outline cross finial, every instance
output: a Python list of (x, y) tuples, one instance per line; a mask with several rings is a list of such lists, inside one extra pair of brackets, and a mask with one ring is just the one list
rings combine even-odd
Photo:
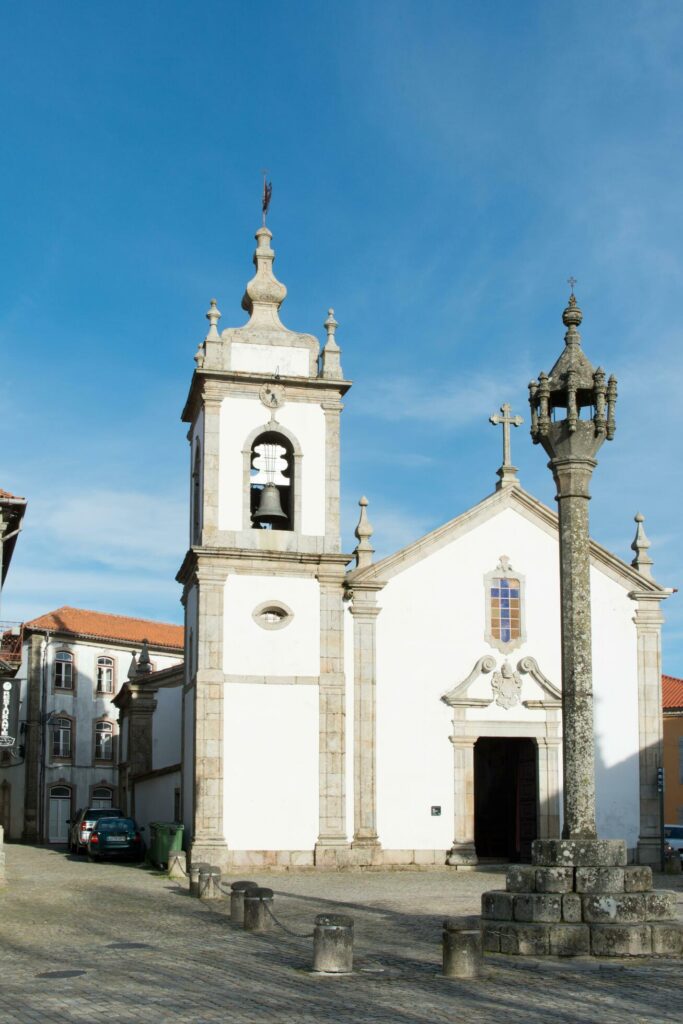
[(511, 462), (510, 426), (519, 427), (524, 421), (520, 415), (511, 416), (511, 407), (509, 403), (504, 403), (500, 408), (500, 414), (494, 413), (488, 418), (493, 425), (503, 425), (503, 462), (497, 473), (500, 479), (496, 486), (497, 490), (517, 483), (516, 469)]
[(576, 278), (572, 276), (570, 276), (567, 280), (567, 281), (570, 285), (572, 296), (574, 293), (574, 287), (577, 282)]

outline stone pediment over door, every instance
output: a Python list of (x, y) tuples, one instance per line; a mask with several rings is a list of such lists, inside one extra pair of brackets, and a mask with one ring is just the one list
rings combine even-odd
[[(509, 708), (519, 704), (529, 709), (555, 709), (561, 707), (561, 692), (541, 671), (536, 660), (531, 655), (520, 659), (514, 668), (507, 659), (503, 659), (499, 666), (497, 658), (489, 654), (478, 659), (469, 675), (441, 697), (442, 701), (452, 707), (486, 707), (494, 701), (502, 707)], [(469, 690), (481, 675), (492, 674), (492, 686), (490, 698), (470, 695)], [(533, 680), (541, 692), (538, 698), (521, 700), (522, 681), (525, 674)]]

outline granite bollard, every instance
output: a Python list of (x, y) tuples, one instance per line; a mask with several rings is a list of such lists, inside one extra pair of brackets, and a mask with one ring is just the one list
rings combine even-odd
[(189, 872), (189, 890), (191, 896), (199, 896), (199, 875), (200, 871), (205, 871), (209, 869), (211, 865), (207, 862), (198, 861), (191, 864)]
[(168, 856), (167, 873), (169, 878), (173, 880), (182, 880), (187, 876), (186, 863), (186, 853), (182, 851), (171, 851)]
[(350, 916), (335, 914), (320, 914), (315, 917), (313, 961), (313, 971), (318, 973), (333, 974), (347, 974), (353, 971), (353, 949), (354, 927), (353, 920)]
[(265, 933), (273, 930), (273, 919), (270, 912), (274, 894), (272, 889), (263, 887), (258, 887), (244, 891), (244, 909), (243, 924), (244, 930), (256, 933)]
[(230, 915), (233, 923), (244, 924), (244, 896), (247, 891), (253, 889), (258, 888), (258, 884), (251, 881), (239, 880), (231, 883), (231, 894), (230, 899), (231, 911)]
[(198, 895), (201, 900), (216, 900), (224, 898), (220, 886), (221, 876), (221, 872), (219, 868), (215, 866), (209, 866), (208, 868), (200, 870), (198, 878)]
[(478, 977), (482, 961), (482, 938), (479, 929), (465, 929), (453, 919), (446, 919), (443, 923), (443, 976), (450, 978), (470, 979)]

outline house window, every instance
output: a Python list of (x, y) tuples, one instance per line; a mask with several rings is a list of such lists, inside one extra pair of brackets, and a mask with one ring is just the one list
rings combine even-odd
[(250, 508), (253, 529), (294, 530), (294, 499), (293, 495), (294, 473), (294, 453), (290, 441), (280, 433), (268, 431), (259, 435), (252, 445), (250, 459)]
[(113, 803), (112, 790), (107, 787), (97, 787), (93, 789), (92, 794), (91, 807), (98, 809), (106, 809), (111, 808)]
[(97, 660), (97, 692), (103, 694), (108, 694), (113, 693), (114, 685), (113, 675), (114, 669), (114, 663), (112, 658), (106, 657), (99, 657)]
[(95, 760), (102, 761), (108, 761), (112, 760), (113, 754), (113, 727), (111, 723), (101, 721), (96, 723), (95, 732)]
[(513, 570), (509, 559), (505, 556), (501, 556), (496, 569), (485, 576), (486, 624), (486, 641), (504, 653), (508, 653), (521, 645), (525, 639), (523, 616), (524, 612), (523, 603), (524, 579), (519, 573)]
[(54, 758), (65, 759), (70, 759), (72, 756), (72, 736), (73, 728), (71, 719), (64, 717), (58, 717), (52, 720), (52, 754)]
[(64, 651), (58, 651), (55, 656), (55, 672), (54, 681), (55, 689), (68, 690), (73, 690), (73, 656), (70, 652)]

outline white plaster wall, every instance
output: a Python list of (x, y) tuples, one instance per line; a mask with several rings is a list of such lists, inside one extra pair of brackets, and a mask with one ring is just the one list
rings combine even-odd
[[(513, 665), (528, 654), (536, 659), (542, 672), (560, 689), (561, 675), (558, 549), (555, 538), (514, 510), (507, 509), (392, 578), (378, 598), (382, 611), (378, 618), (377, 742), (378, 820), (380, 839), (385, 848), (446, 848), (452, 840), (453, 764), (451, 710), (438, 698), (468, 676), (478, 658), (491, 653), (500, 666), (505, 657), (485, 642), (484, 575), (495, 568), (501, 554), (509, 556), (512, 567), (525, 577), (526, 643), (508, 656)], [(632, 837), (638, 814), (637, 759), (637, 691), (633, 607), (622, 586), (593, 569), (594, 632), (597, 745), (605, 766), (598, 771), (598, 813), (600, 834)], [(542, 722), (545, 714), (518, 706), (507, 711), (494, 703), (483, 709), (468, 709), (467, 719), (481, 722), (484, 734), (487, 722)], [(469, 691), (472, 696), (491, 697), (491, 674), (479, 678)], [(541, 696), (537, 686), (525, 675), (522, 700)], [(430, 805), (441, 804), (441, 818), (430, 818)]]
[[(191, 428), (190, 437), (189, 491), (189, 516), (188, 527), (189, 547), (194, 543), (192, 528), (194, 519), (194, 496), (193, 477), (196, 441), (199, 440), (201, 456), (201, 470), (199, 486), (200, 496), (204, 491), (205, 468), (204, 455), (204, 411), (202, 406), (199, 411), (196, 419)], [(199, 526), (201, 531), (203, 523), (203, 510), (200, 506), (199, 513)]]
[[(319, 583), (316, 579), (284, 576), (250, 576), (232, 575), (226, 580), (224, 598), (224, 672), (231, 674), (242, 674), (262, 676), (318, 676), (320, 671), (319, 635), (320, 631), (320, 604)], [(255, 608), (265, 601), (275, 603), (284, 603), (293, 613), (293, 618), (283, 629), (265, 630), (255, 622), (252, 614)]]
[[(185, 680), (187, 685), (192, 680), (197, 670), (198, 646), (198, 590), (196, 586), (191, 586), (187, 593), (185, 609)], [(191, 663), (189, 657), (190, 633), (192, 634), (192, 656)]]
[(354, 833), (354, 651), (353, 618), (350, 611), (350, 604), (345, 604), (343, 620), (344, 628), (344, 659), (346, 683), (345, 691), (346, 711), (346, 752), (345, 756), (346, 770), (346, 826), (347, 836), (353, 837)]
[(191, 841), (194, 817), (194, 714), (195, 692), (193, 687), (184, 694), (183, 703), (183, 748), (182, 771), (182, 813), (186, 837), (189, 843)]
[(309, 376), (309, 364), (310, 354), (307, 348), (292, 347), (287, 345), (262, 345), (255, 343), (243, 343), (232, 341), (230, 348), (230, 364), (233, 371), (262, 373), (273, 374), (277, 372), (284, 376)]
[(318, 687), (314, 685), (225, 684), (224, 725), (224, 825), (228, 847), (237, 850), (312, 850), (318, 834)]
[(626, 589), (593, 567), (591, 571), (591, 592), (593, 607), (593, 661), (594, 719), (596, 742), (596, 801), (598, 834), (604, 838), (623, 838), (630, 848), (635, 847), (639, 832), (639, 753), (637, 657), (637, 640), (633, 618), (636, 605), (628, 598)]
[(174, 818), (174, 792), (180, 785), (180, 771), (177, 771), (135, 783), (135, 819), (137, 823), (145, 828), (144, 834), (145, 843), (149, 846), (150, 838), (149, 822), (172, 822)]
[[(258, 428), (267, 429), (270, 415), (258, 399), (233, 396), (222, 400), (220, 420), (219, 509), (218, 519), (219, 529), (229, 531), (250, 530), (251, 523), (243, 523), (243, 451), (247, 437)], [(298, 483), (301, 491), (302, 533), (309, 535), (325, 535), (325, 422), (323, 410), (319, 404), (287, 402), (277, 413), (277, 420), (295, 436), (303, 454), (300, 462), (301, 477)]]
[(157, 705), (153, 718), (153, 734), (152, 769), (156, 770), (180, 763), (181, 759), (182, 711), (182, 685), (171, 687), (160, 687), (155, 697)]

